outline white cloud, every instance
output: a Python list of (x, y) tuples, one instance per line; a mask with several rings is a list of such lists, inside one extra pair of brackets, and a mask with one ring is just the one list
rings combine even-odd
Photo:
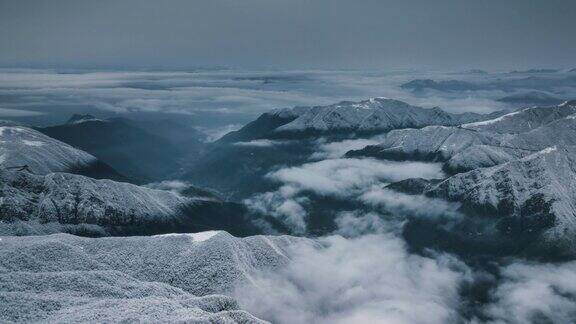
[(502, 280), (492, 294), (493, 301), (484, 308), (484, 313), (496, 323), (509, 323), (513, 324), (530, 323), (572, 323), (576, 321), (576, 261), (557, 264), (543, 264), (523, 262), (517, 262), (505, 267), (501, 270)]
[(289, 186), (283, 186), (276, 191), (260, 194), (248, 199), (244, 200), (244, 204), (253, 212), (274, 217), (280, 220), (291, 229), (294, 234), (304, 234), (307, 229), (307, 212), (305, 207), (309, 200), (307, 197), (297, 197), (298, 190), (293, 187)]
[(447, 218), (454, 219), (458, 218), (462, 216), (458, 210), (460, 207), (460, 203), (449, 202), (441, 199), (431, 198), (421, 195), (410, 195), (398, 192), (378, 186), (373, 186), (359, 197), (360, 200), (370, 205), (382, 208), (388, 212), (399, 215), (407, 215), (431, 219)]
[(459, 317), (457, 310), (459, 304), (458, 289), (467, 276), (467, 268), (451, 257), (440, 255), (436, 259), (409, 254), (402, 240), (387, 234), (378, 234), (349, 239), (334, 235), (319, 240), (325, 247), (297, 246), (291, 253), (291, 261), (287, 267), (275, 271), (256, 274), (251, 285), (241, 287), (237, 290), (236, 297), (244, 309), (259, 317), (274, 323), (444, 323), (457, 321)]
[(243, 116), (238, 122), (246, 120), (246, 116), (252, 117), (275, 108), (331, 104), (343, 100), (360, 100), (372, 97), (386, 96), (430, 108), (437, 105), (453, 112), (476, 111), (488, 112), (502, 108), (503, 104), (493, 100), (502, 95), (489, 92), (479, 92), (460, 94), (451, 94), (430, 92), (422, 96), (400, 89), (398, 85), (416, 78), (428, 78), (439, 79), (446, 76), (441, 73), (425, 73), (410, 71), (363, 72), (359, 71), (234, 71), (172, 72), (150, 72), (124, 71), (59, 73), (48, 70), (20, 70), (0, 69), (0, 95), (11, 97), (3, 106), (7, 109), (19, 109), (32, 106), (39, 109), (47, 105), (55, 106), (74, 105), (90, 106), (96, 109), (120, 113), (135, 112), (158, 112), (194, 114), (214, 113)]
[(371, 159), (333, 159), (305, 164), (301, 166), (282, 169), (269, 174), (270, 178), (287, 185), (291, 185), (301, 191), (307, 190), (312, 191), (320, 195), (330, 195), (343, 197), (352, 195), (357, 191), (384, 182), (394, 182), (414, 177), (427, 178), (442, 178), (444, 175), (441, 169), (441, 164), (435, 163), (386, 161)]
[(356, 211), (346, 211), (338, 214), (335, 220), (338, 230), (335, 232), (345, 237), (358, 237), (367, 234), (384, 233), (399, 229), (402, 223), (400, 222), (394, 222), (389, 220), (385, 220), (382, 215), (373, 212), (367, 213), (363, 213)]
[(239, 130), (244, 125), (238, 124), (229, 124), (219, 127), (202, 127), (197, 129), (207, 135), (207, 141), (209, 142), (213, 142), (219, 139), (225, 135), (233, 131)]
[(251, 211), (256, 213), (275, 217), (291, 228), (294, 234), (302, 234), (306, 232), (306, 221), (308, 214), (305, 208), (310, 200), (306, 195), (310, 192), (322, 196), (328, 196), (343, 199), (358, 200), (362, 201), (370, 198), (370, 194), (362, 199), (364, 194), (375, 186), (390, 182), (394, 182), (414, 177), (427, 178), (440, 178), (444, 176), (439, 163), (410, 162), (400, 162), (369, 159), (332, 159), (315, 162), (307, 163), (297, 167), (286, 168), (270, 173), (268, 177), (282, 184), (278, 190), (256, 195), (243, 201)]
[(257, 147), (271, 147), (277, 145), (282, 145), (287, 143), (286, 141), (270, 140), (266, 139), (262, 139), (260, 140), (254, 140), (246, 142), (237, 142), (232, 145), (234, 145), (238, 146)]
[(181, 193), (185, 190), (191, 187), (191, 184), (189, 183), (178, 180), (166, 180), (164, 181), (146, 184), (145, 187), (151, 188), (152, 189), (170, 191), (176, 193)]
[(348, 151), (361, 149), (369, 145), (375, 145), (380, 143), (380, 137), (375, 137), (368, 139), (349, 139), (341, 141), (335, 142), (329, 142), (327, 143), (323, 140), (318, 141), (317, 146), (317, 151), (311, 155), (311, 159), (317, 160), (329, 158), (340, 158), (344, 156)]

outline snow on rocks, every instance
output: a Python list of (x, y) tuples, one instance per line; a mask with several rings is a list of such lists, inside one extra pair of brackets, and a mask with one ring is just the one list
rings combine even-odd
[(438, 108), (426, 109), (410, 105), (401, 101), (383, 98), (373, 98), (368, 100), (357, 102), (346, 101), (331, 105), (311, 107), (305, 110), (301, 109), (296, 113), (298, 117), (294, 120), (276, 129), (276, 132), (290, 131), (289, 132), (310, 130), (319, 131), (386, 131), (401, 128), (418, 128), (430, 125), (456, 125), (474, 119), (481, 119), (480, 115), (457, 115), (448, 113)]
[(458, 201), (478, 211), (485, 210), (490, 216), (511, 217), (523, 225), (509, 230), (520, 230), (536, 234), (542, 231), (543, 242), (561, 246), (566, 248), (573, 249), (576, 224), (576, 147), (549, 147), (535, 153), (519, 159), (489, 168), (483, 168), (452, 176), (431, 189), (428, 193), (430, 195)]
[(419, 129), (405, 129), (392, 131), (385, 135), (381, 143), (375, 146), (370, 146), (362, 150), (350, 152), (350, 155), (366, 155), (384, 158), (436, 160), (445, 162), (446, 169), (452, 172), (463, 172), (482, 167), (490, 167), (524, 157), (551, 146), (571, 146), (576, 145), (576, 119), (571, 118), (576, 110), (576, 105), (565, 104), (550, 108), (531, 108), (503, 116), (487, 123), (476, 123), (453, 127), (439, 126), (430, 126)]
[(519, 133), (526, 132), (560, 119), (567, 117), (576, 113), (576, 102), (566, 102), (560, 105), (552, 107), (536, 107), (528, 108), (502, 116), (492, 120), (465, 124), (461, 127), (482, 131), (487, 131), (499, 133)]

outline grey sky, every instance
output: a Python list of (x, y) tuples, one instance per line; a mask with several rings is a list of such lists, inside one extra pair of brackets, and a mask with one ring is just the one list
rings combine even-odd
[(576, 1), (570, 0), (276, 0), (104, 0), (93, 1), (72, 0), (0, 0), (0, 66), (44, 65), (86, 67), (184, 68), (207, 66), (254, 68), (388, 68), (395, 67), (438, 68), (511, 68), (544, 67), (576, 67), (576, 44), (574, 40), (576, 29)]

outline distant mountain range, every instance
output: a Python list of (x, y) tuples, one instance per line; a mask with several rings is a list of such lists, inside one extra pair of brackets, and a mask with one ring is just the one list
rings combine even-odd
[(503, 97), (496, 101), (507, 103), (521, 105), (553, 105), (560, 104), (566, 100), (558, 98), (558, 96), (549, 94), (545, 92), (535, 91), (528, 92), (515, 94)]
[(501, 78), (485, 80), (476, 80), (472, 81), (466, 80), (443, 80), (421, 79), (415, 79), (400, 85), (402, 89), (419, 92), (427, 90), (432, 90), (446, 92), (481, 91), (498, 91), (511, 92), (520, 91), (524, 92), (528, 90), (539, 91), (561, 94), (563, 88), (576, 86), (576, 75), (571, 71), (566, 73), (552, 72), (542, 72), (534, 71), (528, 72), (503, 74)]
[(573, 117), (576, 112), (576, 102), (567, 102), (558, 106), (552, 107), (540, 107), (530, 108), (508, 114), (489, 120), (465, 124), (455, 127), (431, 126), (420, 129), (406, 129), (391, 131), (384, 138), (381, 144), (374, 146), (369, 146), (361, 150), (349, 152), (347, 156), (368, 156), (398, 160), (411, 159), (437, 161), (444, 161), (447, 172), (454, 172), (467, 171), (481, 167), (488, 167), (514, 160), (555, 145), (576, 145), (574, 129), (575, 125)]
[(419, 128), (431, 125), (458, 125), (464, 123), (482, 120), (491, 117), (473, 113), (454, 114), (448, 113), (439, 108), (427, 109), (410, 105), (401, 101), (383, 98), (373, 98), (368, 100), (357, 102), (346, 101), (327, 106), (297, 107), (290, 109), (282, 109), (263, 114), (258, 119), (239, 130), (226, 135), (219, 140), (220, 143), (226, 143), (248, 141), (259, 139), (303, 138), (323, 135), (352, 134), (363, 135), (381, 133), (400, 128)]

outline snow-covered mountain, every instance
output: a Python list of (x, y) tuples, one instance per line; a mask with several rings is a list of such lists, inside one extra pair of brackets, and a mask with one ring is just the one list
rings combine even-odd
[(9, 168), (25, 166), (31, 171), (37, 174), (46, 174), (52, 172), (70, 172), (89, 168), (97, 163), (97, 158), (85, 152), (43, 134), (33, 129), (8, 122), (0, 122), (0, 167), (5, 168)]
[(445, 168), (451, 172), (461, 172), (483, 167), (489, 167), (521, 158), (551, 146), (576, 145), (576, 106), (573, 101), (558, 106), (545, 108), (538, 107), (525, 109), (490, 120), (462, 125), (456, 127), (430, 126), (419, 129), (406, 129), (390, 131), (384, 138), (383, 142), (375, 146), (370, 146), (361, 150), (349, 152), (348, 156), (370, 156), (388, 159), (402, 159), (436, 160), (445, 162)]
[(462, 125), (463, 128), (471, 129), (481, 131), (486, 131), (505, 134), (510, 134), (526, 132), (547, 124), (553, 121), (572, 115), (576, 114), (576, 101), (569, 101), (557, 106), (551, 107), (536, 107), (528, 108), (514, 112), (492, 119)]
[(240, 284), (250, 284), (252, 274), (257, 270), (273, 269), (283, 265), (289, 260), (289, 248), (296, 244), (315, 244), (308, 239), (283, 236), (257, 236), (239, 239), (225, 232), (216, 231), (190, 234), (172, 234), (146, 237), (82, 238), (66, 234), (32, 237), (0, 237), (2, 248), (0, 252), (0, 321), (39, 322), (115, 322), (127, 321), (146, 322), (257, 323), (262, 322), (240, 309), (236, 300), (224, 295), (229, 293)]
[[(550, 147), (522, 158), (489, 168), (482, 168), (450, 177), (428, 191), (429, 195), (445, 198), (463, 203), (468, 210), (476, 214), (487, 215), (494, 218), (499, 231), (512, 235), (531, 235), (534, 244), (559, 246), (573, 252), (576, 230), (576, 148), (571, 145), (561, 147)], [(543, 238), (540, 242), (537, 237)]]
[(355, 138), (371, 137), (377, 133), (389, 131), (394, 128), (404, 128), (408, 127), (419, 128), (433, 124), (452, 125), (479, 120), (494, 118), (495, 115), (461, 114), (449, 114), (438, 108), (428, 109), (413, 106), (397, 100), (376, 98), (358, 102), (342, 102), (334, 105), (310, 107), (300, 107), (278, 110), (264, 114), (238, 131), (232, 132), (223, 137), (208, 149), (202, 155), (187, 166), (181, 177), (196, 184), (216, 189), (231, 199), (245, 199), (256, 193), (272, 189), (274, 185), (264, 176), (276, 168), (304, 163), (318, 150), (318, 140), (337, 140), (343, 138)]
[(439, 108), (425, 109), (407, 104), (401, 101), (382, 98), (373, 98), (359, 102), (341, 102), (330, 106), (312, 107), (304, 111), (297, 112), (298, 116), (295, 120), (278, 128), (276, 132), (313, 130), (320, 131), (337, 131), (341, 130), (352, 131), (386, 131), (399, 128), (418, 128), (429, 125), (455, 125), (474, 118), (469, 115), (455, 115), (447, 113)]
[(311, 135), (318, 135), (336, 133), (371, 133), (386, 132), (394, 129), (405, 128), (419, 128), (430, 125), (454, 125), (487, 119), (491, 116), (470, 113), (460, 114), (450, 114), (438, 108), (427, 109), (410, 105), (401, 101), (383, 98), (374, 98), (358, 102), (345, 101), (327, 106), (297, 107), (290, 109), (283, 109), (264, 114), (256, 121), (235, 132), (229, 134), (222, 138), (219, 142), (228, 142), (247, 141), (262, 138), (275, 138)]
[(65, 173), (51, 173), (43, 176), (21, 171), (1, 170), (0, 175), (0, 233), (7, 235), (23, 235), (65, 232), (99, 236), (125, 234), (153, 234), (174, 231), (187, 231), (220, 228), (244, 235), (256, 232), (250, 222), (244, 219), (242, 207), (209, 198), (183, 196), (170, 191), (152, 189), (110, 180), (97, 180), (83, 176)]
[[(467, 150), (474, 149), (472, 154), (476, 157), (473, 162), (468, 162), (470, 169), (485, 166), (491, 166), (494, 160), (501, 160), (499, 156), (499, 152), (493, 152), (488, 148), (500, 146), (501, 138), (495, 134), (479, 132), (458, 127), (433, 126), (429, 126), (421, 129), (409, 129), (395, 130), (388, 133), (380, 144), (374, 146), (370, 146), (358, 151), (353, 151), (348, 153), (349, 156), (370, 156), (388, 159), (408, 160), (412, 159), (423, 160), (435, 160), (451, 162), (451, 159), (458, 155), (467, 155)], [(486, 149), (477, 149), (481, 147)]]
[[(464, 218), (457, 220), (450, 230), (436, 235), (450, 237), (464, 246), (471, 242), (477, 242), (481, 247), (491, 245), (492, 253), (521, 253), (525, 248), (542, 255), (542, 249), (556, 249), (564, 254), (572, 250), (576, 231), (576, 107), (572, 101), (557, 106), (544, 108), (540, 107), (529, 108), (484, 122), (470, 123), (455, 127), (430, 126), (419, 129), (394, 130), (385, 135), (381, 144), (350, 152), (347, 156), (369, 156), (387, 159), (404, 160), (431, 160), (444, 162), (444, 168), (454, 174), (438, 184), (420, 179), (414, 179), (387, 186), (391, 189), (411, 194), (424, 194), (461, 203)], [(414, 235), (424, 235), (417, 228)], [(453, 241), (447, 245), (455, 246)], [(422, 228), (433, 225), (425, 224)]]
[[(224, 202), (214, 197), (209, 197), (190, 187), (184, 191), (184, 195), (166, 190), (157, 190), (107, 179), (99, 180), (93, 178), (125, 179), (110, 167), (91, 155), (47, 136), (33, 129), (10, 123), (3, 123), (0, 129), (0, 233), (6, 235), (34, 235), (59, 232), (67, 232), (94, 236), (148, 234), (215, 229), (225, 229), (239, 235), (259, 233), (251, 222), (244, 218), (245, 208), (238, 204)], [(101, 123), (91, 120), (80, 124)]]

